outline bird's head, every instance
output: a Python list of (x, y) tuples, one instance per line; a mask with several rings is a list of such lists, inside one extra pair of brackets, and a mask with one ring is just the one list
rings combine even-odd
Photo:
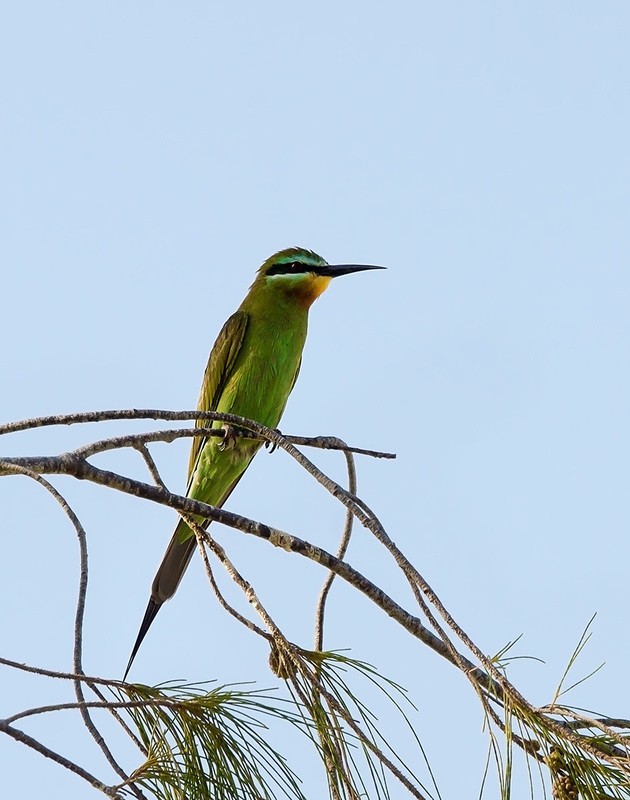
[(366, 270), (385, 269), (378, 266), (349, 264), (339, 265), (330, 265), (321, 257), (312, 251), (297, 247), (292, 247), (278, 252), (265, 261), (258, 271), (256, 283), (262, 283), (268, 287), (291, 295), (295, 300), (308, 307), (323, 293), (333, 278), (343, 275)]

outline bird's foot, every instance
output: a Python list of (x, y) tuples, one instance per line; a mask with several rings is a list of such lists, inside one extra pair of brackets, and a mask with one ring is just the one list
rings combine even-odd
[[(264, 447), (269, 450), (269, 453), (273, 453), (277, 448), (277, 443), (274, 443), (268, 440), (267, 439), (264, 443)], [(273, 429), (275, 433), (282, 435), (280, 430), (276, 428), (277, 429)]]
[(222, 441), (219, 444), (219, 450), (224, 451), (229, 450), (234, 448), (236, 444), (237, 438), (234, 427), (226, 423), (222, 425), (223, 437)]

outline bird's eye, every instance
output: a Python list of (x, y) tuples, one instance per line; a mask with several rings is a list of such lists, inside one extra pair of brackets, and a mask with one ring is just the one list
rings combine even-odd
[(266, 273), (268, 276), (281, 275), (296, 275), (308, 271), (307, 267), (301, 261), (293, 261), (273, 265), (268, 269)]

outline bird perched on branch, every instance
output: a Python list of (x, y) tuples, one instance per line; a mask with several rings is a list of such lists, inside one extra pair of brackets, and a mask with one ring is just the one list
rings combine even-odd
[[(230, 413), (254, 420), (272, 429), (277, 427), (299, 372), (306, 335), (309, 308), (335, 277), (362, 271), (383, 268), (369, 265), (330, 265), (314, 252), (295, 247), (279, 251), (262, 264), (248, 293), (238, 309), (225, 323), (212, 349), (204, 375), (197, 410)], [(216, 507), (224, 505), (261, 445), (260, 440), (229, 436), (227, 431), (225, 437), (193, 438), (188, 473), (187, 496)], [(187, 523), (180, 519), (152, 583), (150, 599), (125, 672), (125, 680), (139, 648), (162, 604), (173, 596), (196, 548), (196, 538)], [(209, 421), (200, 419), (195, 423), (199, 427), (206, 427)], [(211, 427), (221, 427), (221, 422), (211, 422)], [(200, 518), (199, 523), (206, 527), (208, 521)]]

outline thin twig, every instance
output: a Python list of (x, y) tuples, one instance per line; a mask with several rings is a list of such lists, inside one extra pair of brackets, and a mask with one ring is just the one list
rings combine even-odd
[[(381, 760), (418, 800), (427, 800), (408, 779), (365, 735), (361, 729), (339, 704), (330, 693), (322, 689), (318, 677), (305, 668), (304, 662), (297, 655), (297, 649), (288, 641), (260, 602), (252, 586), (238, 572), (227, 556), (223, 548), (199, 525), (191, 519), (193, 529), (197, 537), (200, 548), (204, 543), (216, 555), (227, 570), (230, 576), (244, 593), (247, 599), (260, 616), (269, 630), (276, 645), (282, 648), (284, 656), (292, 662), (296, 668), (312, 685), (317, 694), (323, 695), (359, 738), (365, 746), (369, 748), (374, 755)], [(295, 678), (291, 681), (295, 686)]]
[(165, 489), (168, 489), (160, 474), (157, 466), (146, 444), (139, 442), (136, 446), (136, 448), (142, 456), (149, 471), (154, 480), (155, 484)]
[[(212, 520), (268, 541), (274, 545), (308, 558), (335, 572), (368, 597), (407, 630), (448, 660), (455, 663), (452, 656), (440, 639), (430, 632), (419, 619), (405, 610), (377, 586), (348, 564), (309, 542), (246, 517), (170, 492), (165, 489), (98, 468), (86, 461), (68, 456), (57, 457), (25, 458), (36, 472), (71, 475), (173, 508), (178, 511)], [(5, 466), (12, 467), (13, 462), (6, 459), (0, 462), (0, 472)], [(369, 520), (359, 508), (360, 521)], [(471, 662), (465, 661), (467, 669), (477, 669)]]
[[(85, 531), (78, 518), (63, 496), (45, 479), (31, 470), (16, 466), (11, 471), (32, 479), (45, 488), (61, 507), (73, 526), (77, 535), (80, 553), (80, 565), (79, 588), (75, 615), (74, 634), (73, 667), (76, 676), (83, 675), (82, 662), (82, 647), (83, 625), (88, 579), (88, 561), (87, 540)], [(103, 753), (106, 759), (114, 771), (124, 780), (128, 780), (128, 775), (118, 763), (100, 732), (89, 715), (83, 691), (82, 681), (75, 677), (73, 683), (78, 703), (77, 705), (85, 726)], [(135, 792), (138, 797), (145, 797), (139, 790)]]
[[(315, 621), (315, 638), (314, 649), (320, 652), (323, 648), (325, 607), (329, 592), (335, 577), (335, 573), (331, 571), (326, 577), (319, 596), (316, 608)], [(351, 538), (354, 515), (351, 510), (347, 509), (344, 529), (336, 555), (338, 559), (343, 560)], [(357, 477), (354, 459), (351, 452), (345, 449), (344, 454), (346, 459), (348, 474), (348, 492), (354, 496), (357, 492)]]
[(82, 681), (87, 684), (92, 684), (120, 688), (124, 688), (125, 683), (120, 680), (116, 680), (106, 679), (69, 672), (48, 669), (29, 665), (9, 659), (0, 656), (0, 664), (5, 666), (41, 676), (73, 681), (78, 680)]
[[(144, 756), (147, 757), (148, 751), (136, 734), (130, 727), (123, 717), (119, 714), (117, 709), (108, 705), (107, 709)], [(105, 704), (110, 704), (112, 702), (108, 700), (97, 685), (90, 683), (89, 687), (94, 694)]]
[(170, 699), (165, 697), (145, 698), (141, 700), (125, 700), (117, 701), (113, 700), (72, 702), (52, 704), (26, 709), (2, 720), (7, 724), (12, 724), (17, 721), (26, 718), (64, 710), (91, 709), (107, 710), (116, 709), (129, 709), (151, 707), (164, 707), (176, 709), (183, 705), (180, 699)]
[[(231, 605), (228, 602), (220, 590), (217, 583), (204, 545), (206, 541), (212, 538), (208, 532), (201, 528), (205, 532), (205, 537), (197, 536), (198, 549), (203, 562), (206, 575), (217, 598), (220, 604), (227, 612), (241, 623), (245, 627), (268, 641), (271, 640), (272, 637), (252, 621), (246, 618)], [(194, 531), (197, 524), (193, 518), (187, 515), (181, 516)], [(216, 542), (216, 546), (221, 547)]]
[(22, 743), (49, 759), (57, 763), (82, 778), (95, 788), (110, 797), (119, 798), (120, 796), (115, 787), (108, 786), (99, 780), (93, 775), (79, 765), (63, 756), (22, 731), (0, 719), (0, 732), (7, 734), (15, 740)]
[[(210, 411), (174, 411), (151, 409), (128, 409), (124, 410), (109, 410), (93, 412), (82, 412), (60, 415), (51, 415), (13, 422), (0, 425), (0, 435), (18, 432), (35, 428), (109, 421), (136, 420), (146, 419), (168, 421), (183, 421), (205, 419), (223, 422), (241, 418)], [(390, 453), (351, 447), (344, 445), (340, 446), (340, 441), (335, 437), (320, 436), (316, 437), (286, 436), (287, 441), (303, 446), (310, 446), (322, 449), (346, 449), (352, 452), (377, 458), (394, 459), (397, 455)], [(211, 435), (223, 435), (219, 428)], [(169, 441), (166, 439), (149, 439), (148, 441)], [(197, 435), (194, 430), (184, 435)]]
[[(389, 538), (375, 514), (351, 491), (347, 491), (326, 476), (293, 445), (298, 444), (382, 457), (392, 455), (348, 447), (331, 437), (308, 439), (301, 437), (285, 437), (252, 421), (213, 412), (172, 412), (131, 410), (45, 417), (0, 426), (0, 434), (46, 426), (99, 421), (104, 419), (219, 420), (237, 428), (237, 435), (259, 438), (271, 442), (291, 455), (360, 521), (391, 554), (408, 581), (418, 604), (438, 635), (432, 634), (418, 619), (402, 608), (344, 561), (309, 543), (251, 520), (168, 492), (163, 485), (153, 486), (96, 468), (86, 460), (89, 455), (118, 447), (134, 447), (142, 451), (150, 441), (168, 441), (185, 436), (222, 436), (219, 429), (205, 428), (157, 432), (106, 440), (57, 457), (6, 459), (0, 466), (0, 471), (14, 473), (17, 466), (37, 473), (68, 474), (173, 507), (180, 511), (220, 522), (316, 561), (360, 590), (408, 630), (461, 669), (472, 681), (490, 718), (505, 731), (503, 723), (487, 702), (497, 697), (508, 702), (531, 722), (527, 723), (536, 730), (537, 720), (548, 730), (566, 739), (595, 757), (610, 760), (611, 756), (590, 743), (588, 738), (575, 733), (576, 728), (554, 720), (528, 703), (490, 659), (479, 650), (446, 610), (431, 587)], [(485, 673), (459, 653), (426, 602), (432, 604), (446, 624), (484, 667)], [(531, 753), (531, 744), (508, 732), (514, 740)], [(290, 652), (291, 648), (278, 630), (278, 641), (284, 641)], [(253, 593), (251, 601), (256, 608), (258, 600)], [(148, 466), (155, 480), (155, 474), (145, 456)], [(614, 753), (616, 764), (619, 755)]]
[(292, 444), (298, 446), (305, 446), (329, 450), (337, 450), (358, 455), (364, 455), (370, 457), (382, 459), (396, 459), (396, 454), (390, 452), (386, 452), (350, 446), (339, 438), (330, 436), (305, 437), (293, 435), (285, 435), (285, 439)]

